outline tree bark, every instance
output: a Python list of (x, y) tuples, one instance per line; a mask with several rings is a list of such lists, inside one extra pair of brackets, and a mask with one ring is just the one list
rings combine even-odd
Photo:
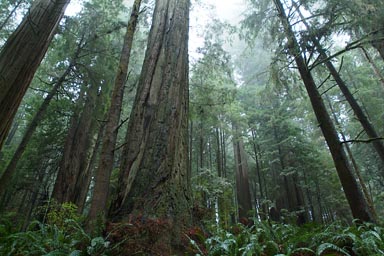
[(123, 158), (119, 180), (117, 198), (114, 199), (111, 209), (111, 217), (115, 219), (127, 218), (129, 213), (168, 219), (174, 222), (187, 224), (191, 222), (190, 207), (189, 203), (190, 191), (187, 180), (188, 158), (188, 60), (189, 0), (157, 0), (145, 58), (138, 89), (128, 125), (126, 146), (123, 150)]
[(296, 63), (310, 99), (313, 108), (323, 134), (330, 150), (340, 180), (348, 202), (352, 212), (353, 217), (362, 221), (372, 222), (376, 221), (370, 211), (367, 203), (356, 181), (346, 155), (339, 140), (338, 135), (315, 83), (315, 82), (301, 54), (299, 46), (282, 4), (279, 0), (274, 0), (276, 8), (288, 40), (288, 48), (290, 55), (294, 57)]
[(0, 54), (0, 149), (1, 149), (17, 110), (24, 95), (33, 77), (35, 72), (44, 56), (53, 37), (55, 29), (59, 23), (70, 0), (58, 0), (52, 1), (40, 0), (36, 0), (22, 22), (13, 34), (9, 37)]
[[(119, 125), (124, 92), (125, 84), (127, 78), (129, 62), (130, 58), (134, 35), (137, 25), (141, 2), (141, 0), (135, 0), (127, 28), (117, 73), (109, 111), (102, 144), (100, 159), (95, 179), (95, 186), (93, 191), (93, 195), (91, 203), (91, 207), (88, 216), (88, 223), (90, 224), (99, 215), (104, 218), (107, 209), (107, 201), (109, 194), (109, 188), (110, 178), (114, 165), (115, 149)], [(91, 228), (92, 224), (87, 226)]]

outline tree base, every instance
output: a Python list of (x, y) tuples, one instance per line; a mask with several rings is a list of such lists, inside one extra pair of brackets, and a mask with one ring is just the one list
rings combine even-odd
[(195, 255), (196, 252), (189, 239), (193, 239), (194, 229), (188, 229), (184, 227), (176, 226), (171, 220), (150, 218), (142, 216), (131, 216), (127, 222), (107, 223), (105, 236), (111, 243), (111, 255), (154, 255), (158, 256), (175, 255)]

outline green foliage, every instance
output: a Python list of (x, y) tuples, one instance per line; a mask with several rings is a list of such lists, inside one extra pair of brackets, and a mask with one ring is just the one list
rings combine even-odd
[(67, 220), (73, 220), (78, 223), (82, 223), (81, 222), (83, 218), (79, 213), (78, 215), (77, 207), (75, 204), (67, 202), (62, 204), (57, 203), (55, 200), (51, 200), (49, 204), (46, 206), (42, 207), (37, 210), (43, 211), (47, 210), (46, 221), (49, 225), (54, 225), (63, 230), (65, 230), (68, 228), (68, 224)]
[(196, 176), (192, 177), (193, 191), (197, 198), (199, 193), (204, 193), (208, 201), (214, 201), (221, 196), (226, 193), (230, 193), (232, 190), (232, 186), (226, 178), (218, 177), (217, 172), (213, 171), (209, 169), (204, 169), (199, 172)]
[(77, 213), (77, 209), (73, 204), (67, 203), (61, 205), (54, 203), (50, 206), (50, 210), (47, 214), (47, 224), (36, 221), (32, 222), (25, 232), (15, 232), (6, 221), (2, 221), (0, 225), (0, 255), (73, 255), (106, 255), (109, 244), (103, 237), (97, 237), (93, 238), (88, 235), (81, 226), (80, 217)]
[[(292, 225), (263, 222), (258, 222), (252, 227), (248, 228), (241, 225), (233, 227), (231, 231), (219, 229), (210, 237), (205, 240), (205, 248), (199, 248), (199, 252), (207, 252), (203, 255), (239, 255), (243, 256), (252, 255), (278, 255), (282, 256), (287, 255), (317, 255), (322, 256), (329, 255), (342, 255), (346, 256), (353, 255), (384, 255), (384, 235), (382, 227), (371, 224), (364, 224), (357, 226), (346, 227), (337, 222), (327, 226), (323, 226), (315, 224), (307, 224), (301, 227)], [(192, 244), (197, 247), (199, 245), (194, 240)]]

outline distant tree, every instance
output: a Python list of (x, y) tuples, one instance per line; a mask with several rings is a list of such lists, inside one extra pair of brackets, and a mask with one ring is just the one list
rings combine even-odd
[(245, 151), (244, 144), (241, 134), (235, 125), (234, 132), (233, 142), (235, 161), (235, 168), (237, 200), (238, 204), (238, 212), (240, 221), (245, 220), (253, 215), (249, 212), (252, 210), (252, 202), (251, 200), (249, 175), (248, 174), (249, 170), (247, 156)]

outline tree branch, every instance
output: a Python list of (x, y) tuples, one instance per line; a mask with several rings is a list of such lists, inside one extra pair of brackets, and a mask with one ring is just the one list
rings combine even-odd
[(384, 137), (376, 137), (378, 138), (374, 138), (364, 139), (366, 140), (362, 139), (358, 139), (348, 140), (340, 142), (341, 144), (350, 143), (368, 143), (379, 140), (384, 140)]

